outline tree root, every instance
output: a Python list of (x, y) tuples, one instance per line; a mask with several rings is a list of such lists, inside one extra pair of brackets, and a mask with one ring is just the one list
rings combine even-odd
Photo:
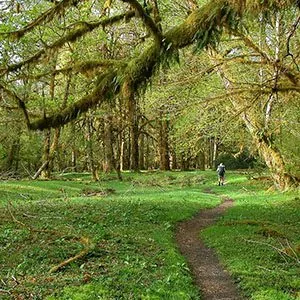
[(65, 266), (85, 256), (91, 251), (93, 250), (95, 246), (91, 242), (87, 237), (82, 237), (81, 236), (80, 241), (85, 247), (83, 250), (76, 255), (72, 257), (65, 260), (57, 265), (53, 267), (49, 270), (49, 273), (54, 273), (56, 272)]

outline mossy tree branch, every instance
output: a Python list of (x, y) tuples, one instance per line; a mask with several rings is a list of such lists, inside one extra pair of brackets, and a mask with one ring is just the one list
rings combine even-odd
[(118, 92), (118, 83), (116, 82), (117, 74), (114, 70), (103, 74), (98, 80), (98, 82), (92, 93), (82, 98), (78, 101), (70, 105), (64, 109), (60, 112), (52, 115), (48, 117), (47, 116), (29, 124), (28, 127), (32, 130), (43, 130), (49, 128), (56, 128), (68, 123), (73, 120), (74, 120), (81, 114), (87, 111), (91, 108), (102, 104), (104, 101), (112, 98), (113, 94)]
[(30, 124), (29, 116), (28, 113), (25, 102), (14, 92), (8, 89), (1, 84), (0, 85), (0, 90), (3, 90), (8, 96), (16, 101), (18, 106), (22, 111), (24, 115), (27, 126), (31, 125)]
[(139, 16), (142, 20), (145, 25), (154, 37), (157, 43), (160, 44), (161, 44), (163, 40), (163, 36), (161, 31), (154, 21), (145, 11), (138, 1), (134, 0), (122, 0), (122, 1), (130, 4), (137, 12)]
[(123, 67), (127, 66), (125, 62), (120, 60), (112, 60), (114, 59), (103, 60), (99, 59), (101, 60), (91, 60), (80, 62), (70, 66), (64, 68), (53, 70), (55, 71), (39, 74), (40, 75), (29, 77), (33, 79), (38, 79), (49, 75), (68, 74), (73, 72), (74, 74), (78, 73), (87, 74), (90, 72), (95, 72), (99, 70), (100, 69), (105, 71), (112, 67), (114, 68)]
[(24, 66), (33, 63), (37, 63), (48, 51), (61, 48), (68, 42), (74, 42), (86, 34), (101, 26), (103, 27), (107, 26), (112, 25), (124, 19), (129, 19), (135, 16), (135, 11), (129, 11), (127, 12), (116, 16), (110, 17), (106, 17), (98, 22), (82, 22), (78, 24), (77, 28), (70, 31), (66, 35), (44, 48), (39, 51), (35, 54), (29, 58), (21, 62), (9, 66), (0, 70), (1, 76), (7, 73), (16, 71), (20, 69)]
[[(62, 111), (51, 116), (32, 122), (28, 127), (34, 130), (41, 130), (47, 128), (60, 126), (74, 120), (79, 114), (99, 105), (106, 100), (117, 95), (122, 89), (122, 84), (130, 84), (136, 91), (148, 81), (153, 75), (159, 66), (162, 60), (170, 48), (177, 50), (197, 42), (200, 49), (209, 45), (217, 42), (220, 37), (224, 27), (235, 28), (241, 19), (240, 10), (236, 10), (236, 1), (230, 1), (220, 0), (218, 1), (211, 1), (206, 5), (190, 14), (182, 24), (166, 32), (165, 37), (165, 42), (169, 45), (165, 48), (162, 48), (155, 42), (142, 52), (137, 58), (133, 58), (128, 64), (126, 68), (119, 68), (115, 71), (103, 75), (101, 80), (93, 92)], [(251, 4), (249, 10), (253, 14), (259, 13), (258, 9), (253, 9)], [(273, 7), (273, 1), (272, 5), (264, 2), (265, 6)], [(235, 2), (233, 6), (228, 3)], [(293, 3), (290, 0), (287, 5)]]
[(76, 6), (80, 1), (81, 0), (63, 0), (60, 2), (55, 2), (55, 6), (42, 13), (40, 16), (28, 24), (23, 28), (19, 30), (10, 32), (0, 33), (0, 35), (3, 35), (11, 37), (17, 39), (19, 39), (39, 25), (41, 25), (49, 22), (53, 19), (58, 15), (62, 14), (64, 10), (72, 6)]

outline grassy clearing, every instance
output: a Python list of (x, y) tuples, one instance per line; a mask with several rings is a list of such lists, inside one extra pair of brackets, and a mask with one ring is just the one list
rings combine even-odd
[[(88, 175), (67, 174), (54, 181), (13, 181), (0, 183), (0, 283), (1, 299), (156, 299), (201, 299), (197, 289), (193, 286), (191, 277), (184, 260), (178, 253), (174, 240), (174, 226), (177, 221), (188, 218), (201, 208), (216, 206), (223, 194), (236, 199), (236, 204), (217, 225), (206, 230), (203, 234), (208, 243), (215, 247), (245, 293), (254, 299), (296, 299), (299, 288), (299, 264), (297, 248), (299, 244), (299, 201), (295, 192), (285, 194), (266, 192), (264, 186), (248, 180), (244, 175), (232, 173), (228, 175), (228, 185), (221, 187), (215, 185), (215, 172), (201, 172), (179, 172), (124, 174), (124, 181), (119, 183), (114, 176), (106, 177), (99, 183), (90, 182)], [(51, 268), (87, 249), (87, 254), (50, 274)], [(213, 189), (219, 196), (204, 192)], [(273, 247), (287, 251), (287, 256)]]
[(282, 193), (267, 191), (265, 186), (256, 182), (243, 180), (239, 177), (233, 178), (223, 191), (226, 195), (236, 200), (235, 205), (218, 224), (205, 230), (201, 235), (208, 243), (216, 249), (223, 261), (247, 296), (251, 299), (260, 300), (285, 300), (300, 299), (300, 202), (299, 193), (295, 192)]
[[(219, 198), (202, 192), (206, 180), (201, 173), (169, 173), (125, 174), (123, 183), (112, 178), (104, 180), (100, 183), (93, 183), (83, 176), (79, 181), (73, 174), (67, 174), (67, 179), (54, 181), (23, 181), (1, 182), (0, 237), (1, 242), (0, 255), (1, 286), (3, 299), (83, 299), (128, 299), (199, 299), (199, 295), (193, 284), (184, 260), (177, 251), (173, 236), (174, 224), (178, 221), (189, 217), (201, 208), (213, 206), (220, 202)], [(82, 239), (88, 240), (88, 254), (53, 273), (48, 273), (51, 268), (81, 252), (86, 246)]]

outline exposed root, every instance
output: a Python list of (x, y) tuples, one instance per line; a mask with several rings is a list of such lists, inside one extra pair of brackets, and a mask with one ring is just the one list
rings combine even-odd
[(49, 273), (53, 273), (56, 272), (67, 265), (87, 255), (90, 251), (94, 249), (95, 246), (91, 243), (89, 239), (85, 237), (81, 237), (80, 240), (80, 241), (85, 247), (83, 250), (76, 255), (64, 261), (53, 267), (49, 270)]

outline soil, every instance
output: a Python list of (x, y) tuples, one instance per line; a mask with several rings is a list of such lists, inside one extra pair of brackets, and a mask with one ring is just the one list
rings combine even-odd
[(176, 239), (181, 253), (185, 256), (191, 271), (193, 275), (195, 284), (199, 287), (202, 296), (201, 299), (208, 300), (240, 300), (244, 299), (239, 294), (237, 288), (229, 274), (221, 264), (214, 250), (206, 246), (200, 238), (200, 231), (215, 223), (220, 216), (230, 207), (234, 204), (232, 199), (225, 199), (225, 201), (220, 205), (214, 208), (200, 211), (193, 219), (185, 221), (179, 223), (176, 232)]

